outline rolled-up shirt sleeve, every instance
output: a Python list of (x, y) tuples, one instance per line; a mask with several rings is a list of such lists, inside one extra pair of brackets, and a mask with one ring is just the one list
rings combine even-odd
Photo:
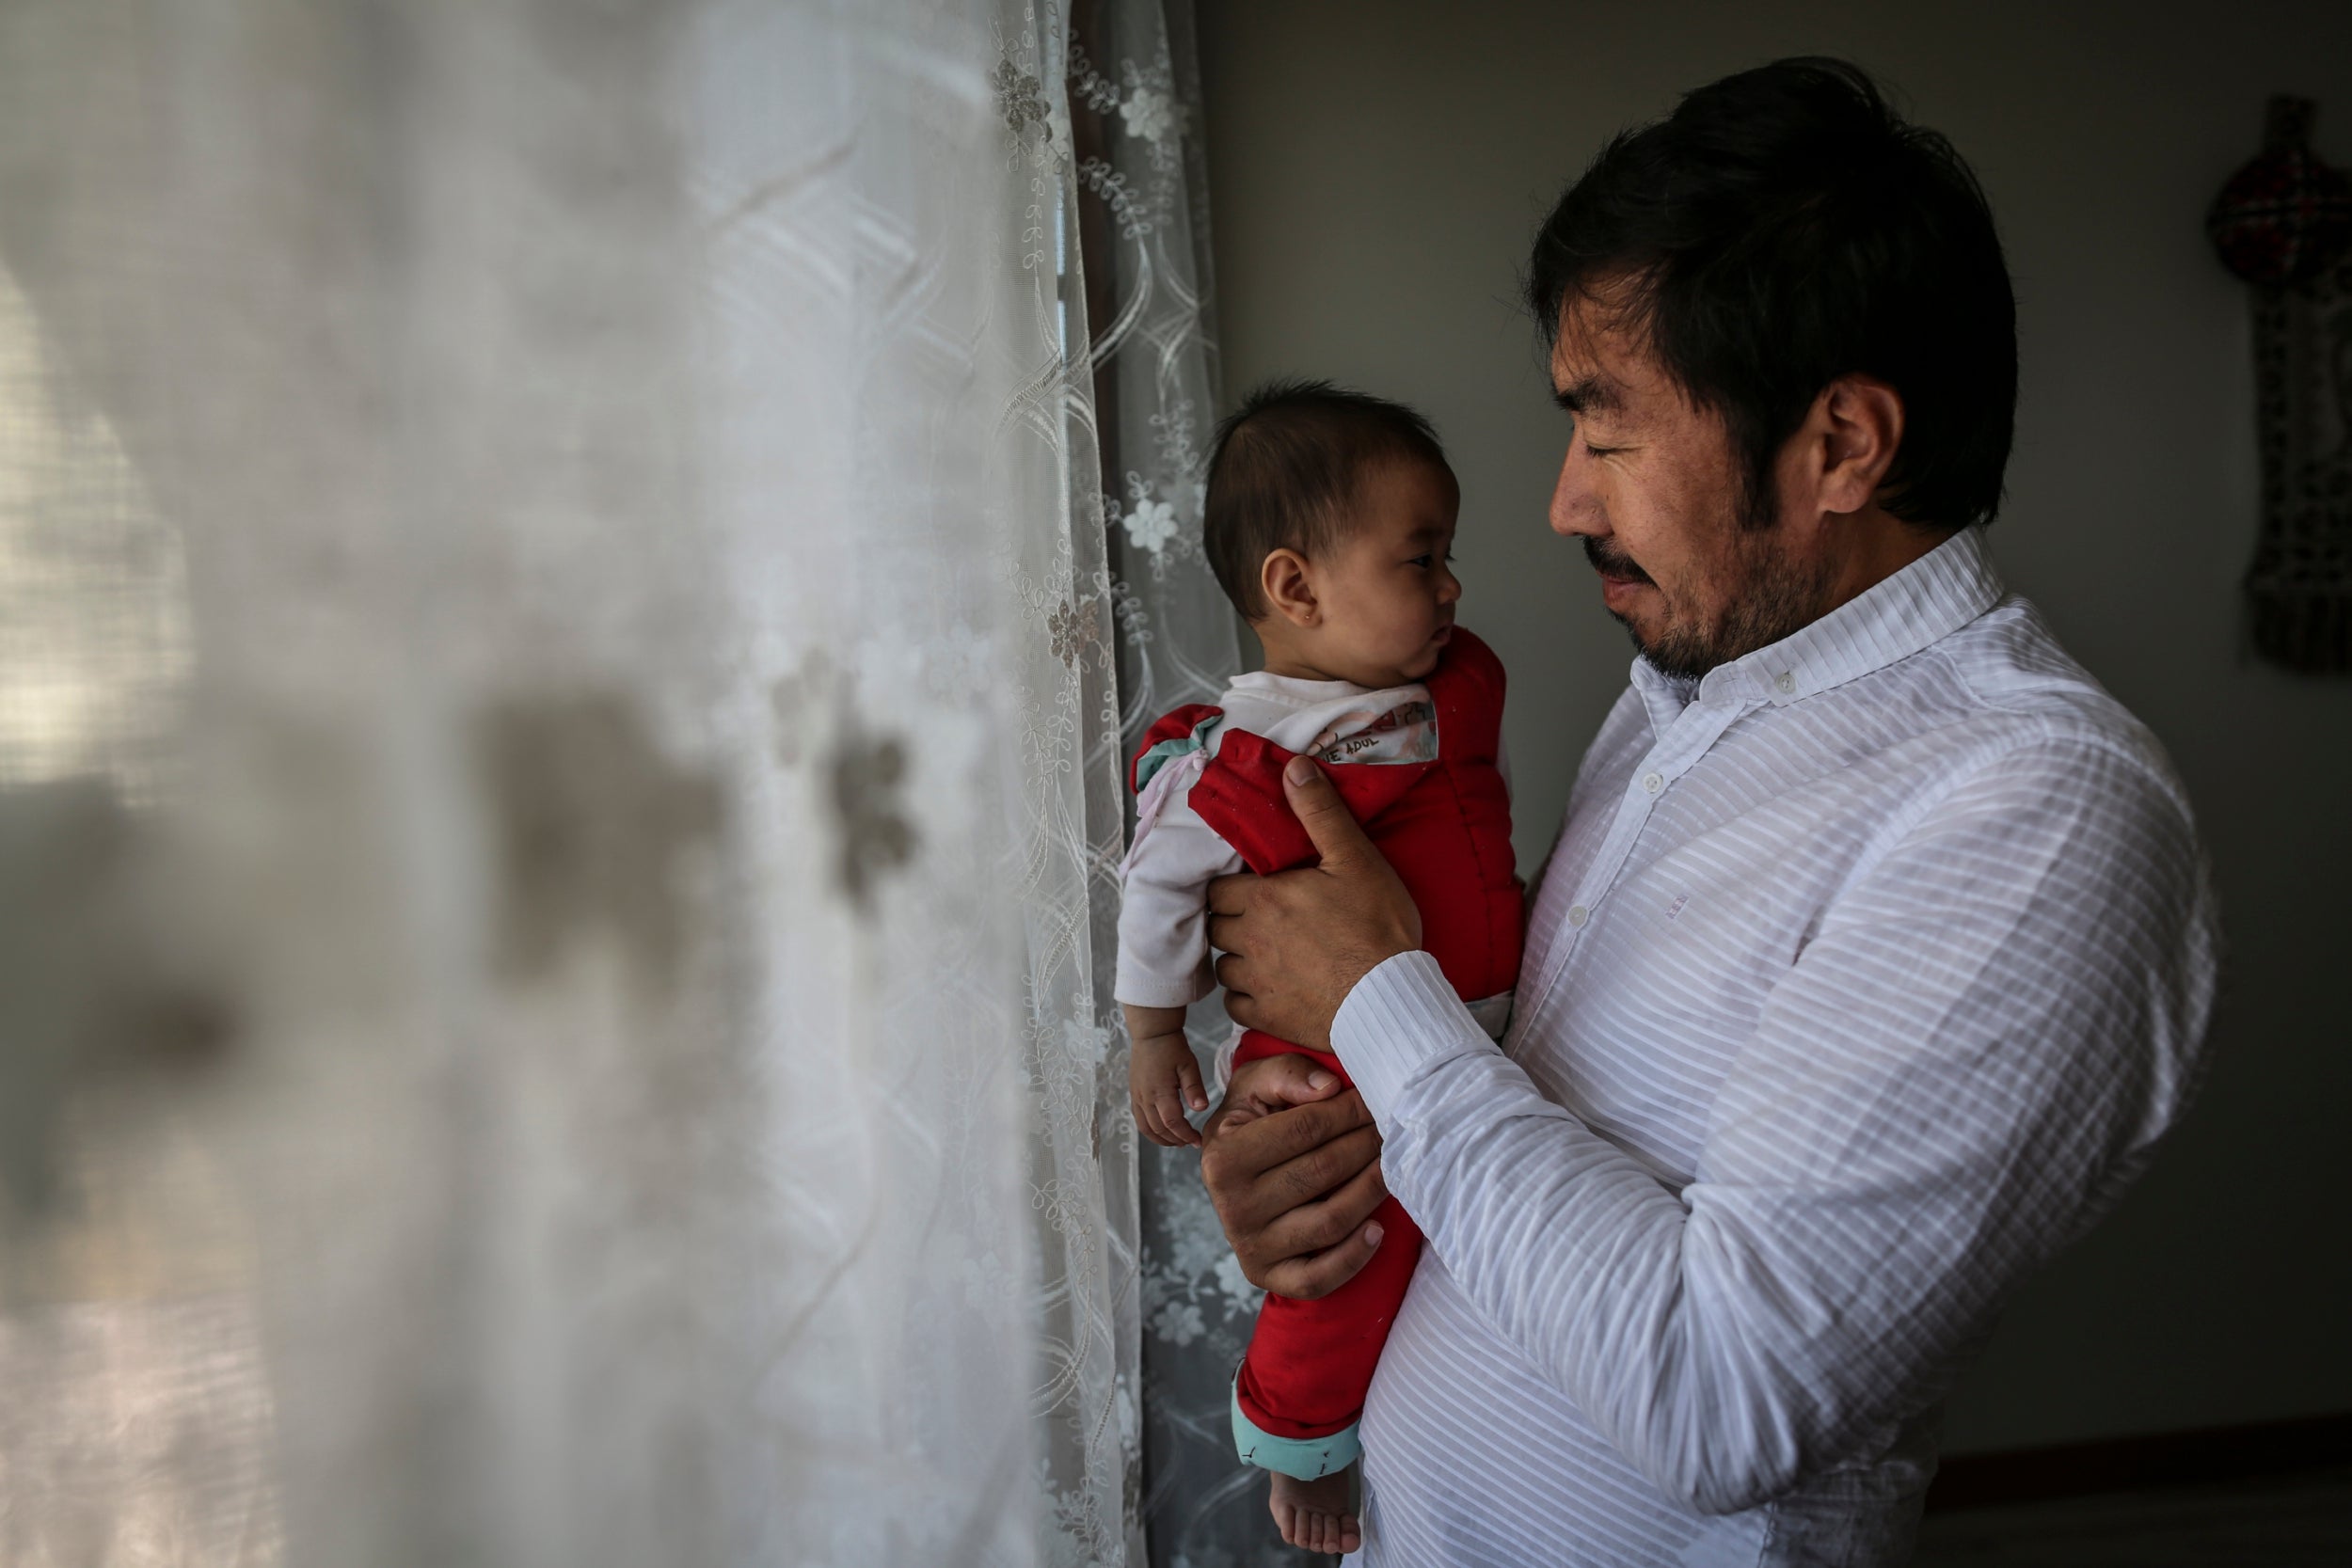
[(1951, 790), (1834, 901), (1773, 992), (1717, 1097), (1693, 1180), (1677, 1191), (1539, 1090), (1477, 1027), (1425, 953), (1393, 958), (1357, 985), (1334, 1022), (1332, 1040), (1382, 1129), (1386, 1179), (1451, 1275), (1490, 1319), (1666, 1495), (1707, 1513), (1748, 1509), (1883, 1443), (1892, 1427), (1931, 1405), (2013, 1288), (2106, 1210), (2186, 1101), (2211, 1002), (2217, 928), (2203, 863), (2177, 789), (2140, 757), (2071, 737), (2015, 748)]

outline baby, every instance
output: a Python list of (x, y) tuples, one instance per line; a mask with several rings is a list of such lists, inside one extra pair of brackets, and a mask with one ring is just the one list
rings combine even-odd
[[(1515, 873), (1500, 735), (1504, 675), (1494, 655), (1453, 622), (1460, 586), (1448, 567), (1460, 491), (1428, 420), (1409, 408), (1312, 381), (1261, 388), (1219, 431), (1210, 466), (1203, 524), (1206, 551), (1219, 582), (1263, 646), (1263, 670), (1236, 678), (1216, 705), (1187, 705), (1154, 723), (1133, 766), (1139, 821), (1125, 865), (1116, 992), (1132, 1036), (1131, 1095), (1138, 1126), (1163, 1146), (1200, 1144), (1185, 1114), (1208, 1108), (1202, 1078), (1183, 1031), (1186, 1006), (1214, 990), (1205, 930), (1208, 882), (1244, 868), (1264, 875), (1313, 861), (1311, 844), (1285, 800), (1280, 772), (1295, 753), (1316, 759), (1416, 898), (1427, 948), (1490, 1034), (1501, 1037), (1519, 961), (1522, 890)], [(1357, 1423), (1375, 1366), (1419, 1257), (1422, 1235), (1391, 1197), (1377, 1212), (1385, 1241), (1357, 1277), (1318, 1302), (1267, 1296), (1232, 1394), (1232, 1420), (1241, 1459), (1272, 1472), (1271, 1510), (1289, 1544), (1327, 1553), (1359, 1547), (1350, 1472), (1359, 1451)], [(1248, 1030), (1235, 1048), (1235, 1063), (1306, 1048)], [(1319, 1053), (1317, 1063), (1346, 1080), (1335, 1057)]]

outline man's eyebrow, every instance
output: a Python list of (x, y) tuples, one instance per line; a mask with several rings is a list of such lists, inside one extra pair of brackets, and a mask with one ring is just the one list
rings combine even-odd
[(1552, 398), (1559, 406), (1572, 415), (1620, 411), (1623, 405), (1622, 396), (1616, 384), (1598, 374), (1586, 376), (1565, 388), (1555, 388)]

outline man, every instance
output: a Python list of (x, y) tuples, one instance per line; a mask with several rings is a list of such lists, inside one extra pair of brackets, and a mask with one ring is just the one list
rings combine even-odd
[(1207, 1132), (1202, 1173), (1249, 1278), (1309, 1298), (1348, 1278), (1380, 1240), (1364, 1217), (1391, 1190), (1429, 1237), (1365, 1407), (1362, 1545), (1370, 1563), (1899, 1563), (1933, 1466), (1937, 1407), (2018, 1284), (2113, 1202), (2187, 1098), (2213, 995), (2217, 927), (2187, 804), (2156, 741), (2064, 654), (2031, 607), (2004, 593), (1980, 539), (1999, 499), (2015, 397), (2014, 305), (1983, 194), (1944, 138), (1898, 119), (1857, 69), (1794, 59), (1700, 88), (1665, 121), (1614, 139), (1559, 203), (1535, 244), (1529, 291), (1573, 428), (1549, 521), (1581, 545), (1642, 657), (1582, 765), (1533, 909), (1512, 1028), (1498, 1050), (1422, 952), (1412, 903), (1311, 767), (1288, 787), (1323, 856), (1319, 868), (1217, 885), (1211, 933), (1235, 1020), (1339, 1054), (1361, 1099), (1294, 1056), (1245, 1068)]

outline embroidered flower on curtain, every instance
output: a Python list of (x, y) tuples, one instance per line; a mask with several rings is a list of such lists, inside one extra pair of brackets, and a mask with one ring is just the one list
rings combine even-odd
[(1151, 87), (1136, 87), (1118, 106), (1128, 135), (1156, 144), (1165, 143), (1181, 133), (1184, 118), (1182, 107), (1170, 93)]
[(1023, 70), (1009, 58), (1000, 58), (991, 79), (997, 97), (1000, 111), (1011, 135), (1018, 140), (1031, 125), (1043, 127), (1049, 124), (1049, 113), (1041, 83), (1033, 72)]
[(1168, 502), (1147, 498), (1137, 501), (1122, 519), (1130, 544), (1136, 547), (1147, 551), (1156, 560), (1163, 555), (1177, 531), (1178, 524), (1174, 506)]
[(1053, 611), (1048, 626), (1054, 652), (1074, 673), (1082, 657), (1090, 650), (1100, 651), (1104, 648), (1100, 599), (1090, 594), (1075, 602), (1066, 600)]

